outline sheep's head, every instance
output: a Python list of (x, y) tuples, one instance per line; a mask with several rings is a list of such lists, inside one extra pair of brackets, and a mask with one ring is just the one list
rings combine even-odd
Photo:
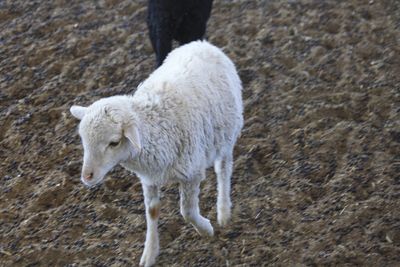
[(81, 179), (84, 184), (88, 186), (93, 186), (101, 182), (106, 174), (117, 164), (140, 152), (141, 147), (140, 138), (137, 126), (131, 116), (129, 108), (131, 104), (126, 97), (112, 97), (99, 100), (88, 107), (72, 106), (70, 110), (73, 116), (81, 120), (79, 127), (79, 134), (80, 134), (84, 150), (83, 166), (82, 168)]

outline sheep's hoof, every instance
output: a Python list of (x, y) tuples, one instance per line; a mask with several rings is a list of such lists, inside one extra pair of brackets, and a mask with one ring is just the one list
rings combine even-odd
[(148, 251), (150, 250), (146, 249), (146, 247), (141, 257), (140, 264), (140, 266), (149, 267), (153, 266), (154, 265), (156, 261), (156, 257), (158, 256), (158, 249), (156, 248), (152, 250)]
[(226, 203), (217, 205), (218, 206), (217, 213), (217, 220), (219, 225), (223, 227), (227, 225), (229, 223), (231, 216), (231, 204), (229, 203)]
[(197, 225), (197, 226), (193, 224), (193, 225), (198, 233), (202, 236), (206, 236), (210, 237), (214, 236), (214, 231), (212, 226), (209, 220), (204, 218), (203, 219), (200, 225)]
[(148, 259), (148, 257), (145, 257), (147, 256), (143, 254), (140, 261), (140, 266), (149, 267), (153, 266), (155, 263), (155, 258), (151, 259)]
[(231, 213), (218, 213), (217, 220), (218, 220), (218, 224), (223, 227), (225, 226), (229, 223), (231, 215), (229, 214)]

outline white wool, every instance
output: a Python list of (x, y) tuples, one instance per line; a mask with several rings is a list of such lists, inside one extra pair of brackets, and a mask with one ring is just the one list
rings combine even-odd
[[(213, 230), (209, 221), (200, 215), (198, 205), (199, 182), (205, 178), (205, 169), (214, 165), (218, 178), (218, 220), (221, 225), (226, 224), (230, 216), (230, 178), (232, 170), (232, 156), (233, 148), (243, 125), (241, 87), (241, 83), (233, 64), (221, 50), (204, 41), (196, 41), (180, 47), (170, 53), (162, 66), (152, 73), (139, 87), (133, 96), (115, 96), (99, 100), (87, 108), (72, 106), (71, 111), (76, 117), (81, 118), (80, 131), (84, 148), (84, 162), (82, 172), (82, 179), (85, 184), (92, 185), (101, 181), (106, 173), (118, 163), (137, 174), (143, 185), (146, 207), (146, 216), (148, 225), (145, 249), (140, 263), (149, 266), (153, 264), (158, 253), (157, 219), (150, 216), (152, 211), (158, 207), (159, 199), (158, 192), (160, 187), (170, 181), (179, 182), (181, 194), (181, 213), (196, 229), (200, 234), (213, 235)], [(109, 146), (110, 142), (117, 142), (122, 141), (115, 149)]]
[[(163, 184), (165, 180), (177, 178), (182, 179), (191, 179), (195, 172), (212, 166), (217, 157), (230, 152), (242, 127), (243, 122), (242, 115), (241, 84), (233, 64), (219, 49), (206, 42), (198, 41), (183, 46), (171, 52), (162, 67), (156, 70), (137, 90), (132, 100), (135, 112), (146, 129), (146, 133), (142, 132), (141, 137), (144, 151), (138, 155), (140, 159), (124, 164), (139, 173), (145, 180), (150, 179), (149, 183)], [(161, 167), (163, 174), (161, 178), (159, 174), (154, 177), (153, 173), (159, 173)], [(153, 162), (154, 154), (157, 161)]]

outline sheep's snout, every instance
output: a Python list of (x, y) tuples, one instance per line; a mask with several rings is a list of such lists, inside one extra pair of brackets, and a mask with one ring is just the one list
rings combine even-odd
[(101, 180), (100, 176), (101, 177), (100, 173), (97, 172), (96, 169), (85, 166), (85, 164), (84, 164), (81, 175), (81, 180), (85, 185), (90, 187), (95, 185)]
[(92, 186), (94, 176), (93, 172), (89, 172), (83, 171), (81, 176), (81, 180), (84, 184), (88, 186)]
[(84, 174), (83, 177), (85, 180), (90, 181), (92, 180), (93, 176), (93, 172), (88, 173), (90, 174)]

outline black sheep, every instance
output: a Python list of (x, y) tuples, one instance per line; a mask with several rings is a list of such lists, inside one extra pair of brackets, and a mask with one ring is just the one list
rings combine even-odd
[(210, 16), (213, 0), (149, 0), (148, 5), (148, 15), (147, 20), (151, 42), (156, 55), (157, 66), (160, 66), (168, 54), (172, 49), (172, 41), (174, 40), (178, 41), (180, 45), (196, 40), (203, 39), (205, 34), (207, 21)]

